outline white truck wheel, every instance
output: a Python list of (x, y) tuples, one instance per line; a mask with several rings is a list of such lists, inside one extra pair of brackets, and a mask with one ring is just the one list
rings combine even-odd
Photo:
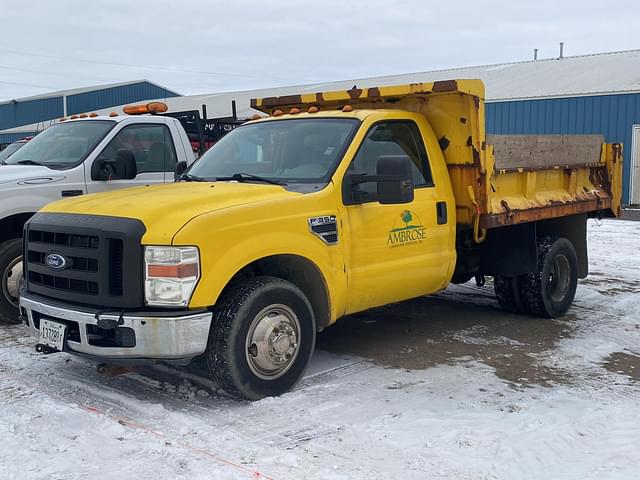
[(5, 323), (18, 323), (19, 307), (18, 309), (19, 295), (19, 290), (23, 280), (22, 257), (22, 239), (18, 238), (8, 240), (0, 244), (0, 305), (0, 322)]

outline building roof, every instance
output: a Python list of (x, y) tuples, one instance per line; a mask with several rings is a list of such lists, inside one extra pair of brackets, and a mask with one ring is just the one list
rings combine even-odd
[(453, 79), (482, 79), (486, 87), (486, 100), (491, 101), (607, 94), (640, 92), (640, 50), (625, 51), (526, 61), (439, 70), (380, 77), (355, 82), (360, 86), (376, 86), (370, 84), (391, 85), (412, 82), (420, 82)]
[(66, 96), (70, 96), (113, 88), (144, 83), (156, 86), (176, 95), (179, 96), (180, 94), (148, 80), (144, 79), (130, 81), (97, 85), (57, 91), (31, 96), (18, 98), (11, 100), (0, 101), (0, 105), (18, 102), (30, 101), (51, 98)]
[(322, 83), (210, 95), (189, 96), (195, 100), (211, 98), (218, 95), (260, 97), (299, 93), (311, 93), (347, 89), (355, 85), (360, 87), (390, 86), (418, 82), (426, 83), (440, 80), (461, 79), (481, 79), (486, 85), (486, 101), (504, 101), (509, 100), (631, 93), (640, 93), (640, 49), (624, 51), (564, 57), (455, 68)]
[(369, 87), (399, 85), (418, 82), (428, 83), (434, 81), (456, 79), (481, 79), (486, 86), (486, 100), (490, 102), (524, 99), (554, 98), (610, 94), (640, 93), (640, 50), (626, 51), (526, 61), (439, 70), (310, 84), (254, 90), (185, 96), (166, 100), (172, 111), (198, 109), (205, 103), (211, 117), (229, 114), (231, 100), (236, 100), (239, 113), (248, 111), (250, 99), (264, 97), (332, 91), (349, 89), (355, 85), (359, 87)]
[[(257, 111), (250, 109), (250, 98), (256, 98), (351, 89), (355, 84), (359, 87), (368, 87), (398, 85), (417, 82), (428, 82), (453, 79), (481, 79), (485, 84), (487, 101), (494, 102), (524, 99), (556, 98), (610, 94), (640, 93), (640, 50), (635, 50), (535, 60), (411, 73), (377, 77), (253, 90), (184, 96), (154, 99), (167, 103), (170, 111), (201, 110), (201, 105), (206, 104), (209, 118), (228, 116), (231, 114), (231, 101), (236, 100), (239, 118), (248, 118)], [(37, 124), (5, 130), (0, 133), (21, 133), (37, 131)], [(103, 115), (112, 111), (122, 112), (122, 106), (115, 106), (95, 111)], [(68, 91), (67, 96), (83, 91), (113, 87), (108, 85)], [(61, 95), (60, 91), (49, 95)]]

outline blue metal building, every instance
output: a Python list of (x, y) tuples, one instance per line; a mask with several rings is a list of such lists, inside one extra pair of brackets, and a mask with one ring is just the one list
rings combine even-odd
[[(0, 103), (0, 143), (7, 143), (32, 134), (48, 126), (57, 119), (64, 116), (88, 112), (140, 101), (162, 98), (167, 98), (179, 96), (179, 94), (145, 80), (129, 82), (54, 92), (47, 94), (13, 100)], [(28, 131), (17, 127), (30, 126)], [(2, 133), (8, 130), (20, 130), (10, 133)]]

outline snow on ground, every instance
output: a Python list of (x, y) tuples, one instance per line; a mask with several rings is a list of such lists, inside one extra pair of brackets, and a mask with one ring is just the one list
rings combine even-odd
[(264, 479), (385, 479), (638, 479), (640, 464), (637, 444), (640, 429), (640, 222), (609, 221), (589, 223), (591, 275), (579, 285), (575, 306), (564, 319), (549, 321), (507, 314), (498, 310), (490, 284), (480, 288), (471, 283), (452, 287), (437, 296), (414, 300), (346, 319), (320, 336), (319, 347), (306, 377), (292, 393), (250, 404), (227, 398), (194, 367), (187, 370), (164, 366), (144, 369), (110, 378), (98, 373), (92, 364), (65, 354), (42, 356), (33, 350), (34, 341), (19, 326), (0, 330), (0, 479)]

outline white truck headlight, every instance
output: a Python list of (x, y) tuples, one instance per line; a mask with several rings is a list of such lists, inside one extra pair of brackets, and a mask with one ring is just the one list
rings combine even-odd
[(200, 275), (199, 260), (199, 253), (197, 247), (145, 246), (145, 301), (147, 305), (160, 306), (187, 306)]

